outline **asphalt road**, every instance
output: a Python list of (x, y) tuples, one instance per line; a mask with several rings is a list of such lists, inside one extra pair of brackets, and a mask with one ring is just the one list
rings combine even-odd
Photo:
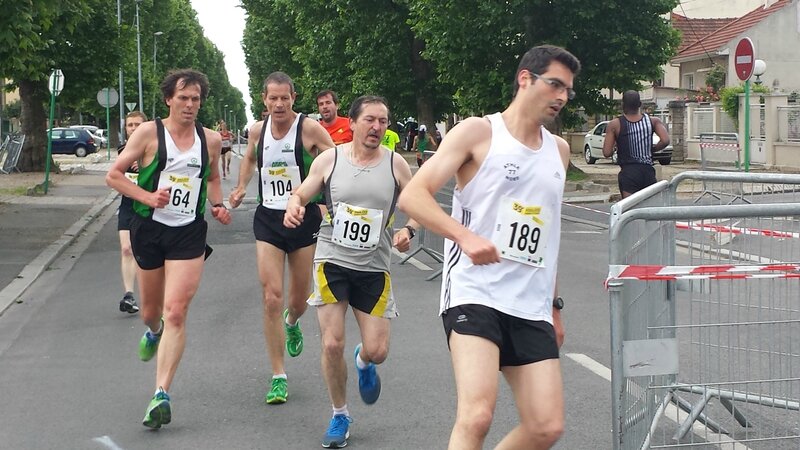
[[(330, 418), (330, 407), (320, 373), (318, 329), (313, 308), (301, 320), (306, 339), (304, 354), (288, 361), (290, 400), (286, 405), (268, 406), (263, 400), (270, 374), (260, 319), (261, 309), (251, 225), (253, 202), (235, 210), (233, 223), (226, 227), (210, 220), (209, 243), (216, 249), (206, 266), (203, 282), (192, 304), (188, 320), (188, 344), (172, 388), (173, 423), (153, 432), (140, 423), (153, 389), (155, 365), (137, 360), (137, 345), (144, 328), (137, 316), (120, 313), (117, 305), (121, 292), (115, 215), (110, 207), (65, 254), (24, 295), (21, 303), (0, 318), (0, 446), (4, 448), (90, 448), (131, 449), (144, 448), (195, 449), (225, 448), (294, 449), (317, 448)], [(383, 382), (383, 395), (374, 406), (365, 406), (357, 395), (357, 381), (349, 358), (349, 406), (354, 419), (349, 447), (377, 449), (445, 449), (455, 412), (454, 384), (444, 333), (437, 315), (440, 279), (424, 281), (432, 272), (411, 264), (393, 265), (392, 274), (401, 316), (393, 321), (390, 356), (379, 369)], [(556, 448), (569, 449), (611, 448), (610, 385), (605, 378), (609, 361), (608, 295), (601, 284), (607, 272), (606, 218), (600, 213), (596, 221), (564, 222), (559, 276), (560, 290), (567, 304), (564, 314), (567, 336), (562, 352), (566, 405), (566, 433)], [(492, 448), (516, 423), (516, 410), (507, 384), (503, 381), (487, 448)], [(359, 341), (353, 317), (348, 318), (348, 354)], [(418, 261), (438, 269), (434, 261), (420, 252)], [(222, 182), (226, 193), (234, 186), (231, 179)]]

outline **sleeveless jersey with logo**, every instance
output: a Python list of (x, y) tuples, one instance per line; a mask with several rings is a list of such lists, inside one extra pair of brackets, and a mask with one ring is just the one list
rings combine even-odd
[(260, 140), (256, 149), (259, 178), (259, 203), (268, 209), (285, 210), (291, 191), (301, 183), (305, 178), (313, 158), (303, 147), (302, 138), (302, 125), (306, 115), (298, 113), (287, 134), (278, 140), (272, 136), (272, 117), (268, 117), (263, 126)]
[(556, 277), (556, 265), (560, 241), (560, 212), (566, 173), (555, 139), (545, 128), (541, 127), (542, 147), (536, 150), (526, 147), (509, 133), (500, 113), (488, 116), (492, 129), (491, 143), (484, 162), (466, 186), (454, 192), (451, 216), (476, 234), (493, 241), (501, 255), (500, 263), (485, 265), (473, 265), (471, 260), (453, 241), (445, 240), (443, 278), (440, 301), (440, 314), (452, 307), (465, 304), (483, 305), (513, 316), (529, 320), (542, 320), (552, 323), (552, 303)]
[(394, 220), (394, 212), (400, 188), (393, 171), (393, 153), (387, 150), (381, 149), (383, 155), (380, 161), (373, 167), (364, 168), (353, 165), (348, 156), (349, 151), (336, 146), (333, 169), (325, 182), (325, 193), (330, 219), (324, 219), (320, 227), (315, 256), (315, 262), (329, 262), (350, 269), (367, 272), (389, 272), (392, 236), (391, 226)]
[(204, 215), (207, 196), (207, 180), (210, 170), (207, 146), (203, 128), (198, 122), (195, 126), (193, 144), (188, 150), (180, 151), (160, 118), (156, 120), (158, 143), (158, 150), (152, 162), (146, 168), (139, 168), (138, 185), (151, 193), (160, 188), (171, 187), (169, 203), (163, 208), (154, 209), (134, 200), (134, 211), (141, 216), (172, 227), (188, 225)]
[(620, 165), (631, 164), (639, 164), (652, 165), (653, 128), (651, 119), (647, 114), (643, 114), (641, 119), (635, 122), (631, 122), (623, 115), (619, 115), (620, 127), (619, 135), (617, 138), (617, 148), (618, 162)]

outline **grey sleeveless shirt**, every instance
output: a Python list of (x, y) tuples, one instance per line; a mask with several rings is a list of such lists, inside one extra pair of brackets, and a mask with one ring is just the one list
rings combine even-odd
[[(325, 195), (329, 213), (324, 219), (320, 227), (314, 262), (329, 262), (350, 269), (366, 272), (389, 272), (392, 240), (392, 227), (394, 220), (394, 213), (399, 192), (399, 185), (393, 173), (393, 153), (382, 148), (383, 157), (375, 166), (360, 167), (353, 164), (348, 156), (349, 150), (336, 146), (333, 167), (324, 183)], [(357, 218), (358, 212), (368, 209), (382, 212), (381, 223), (357, 221), (357, 224), (347, 222), (344, 212), (337, 219), (337, 211), (342, 203), (351, 206), (348, 213), (355, 211)], [(379, 233), (377, 246), (370, 248), (353, 248), (334, 242), (343, 238), (351, 238), (356, 244), (372, 233)]]

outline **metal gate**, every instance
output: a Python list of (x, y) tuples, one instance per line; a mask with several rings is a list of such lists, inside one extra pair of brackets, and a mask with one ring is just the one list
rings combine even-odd
[[(669, 182), (662, 181), (616, 204), (611, 213), (609, 282), (611, 323), (613, 440), (615, 449), (666, 448), (800, 448), (800, 274), (800, 175), (706, 172), (684, 172)], [(732, 192), (747, 204), (728, 205), (725, 197), (704, 196), (696, 205), (692, 201), (711, 185), (714, 192)]]

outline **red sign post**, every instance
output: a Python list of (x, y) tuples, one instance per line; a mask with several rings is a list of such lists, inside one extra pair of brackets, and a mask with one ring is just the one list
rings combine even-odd
[(745, 172), (749, 172), (751, 135), (750, 124), (750, 79), (753, 73), (755, 61), (755, 53), (753, 43), (749, 38), (745, 37), (740, 40), (736, 46), (735, 55), (734, 66), (737, 77), (745, 83), (745, 109), (744, 114), (745, 121), (744, 128), (745, 132), (744, 137), (744, 166)]

